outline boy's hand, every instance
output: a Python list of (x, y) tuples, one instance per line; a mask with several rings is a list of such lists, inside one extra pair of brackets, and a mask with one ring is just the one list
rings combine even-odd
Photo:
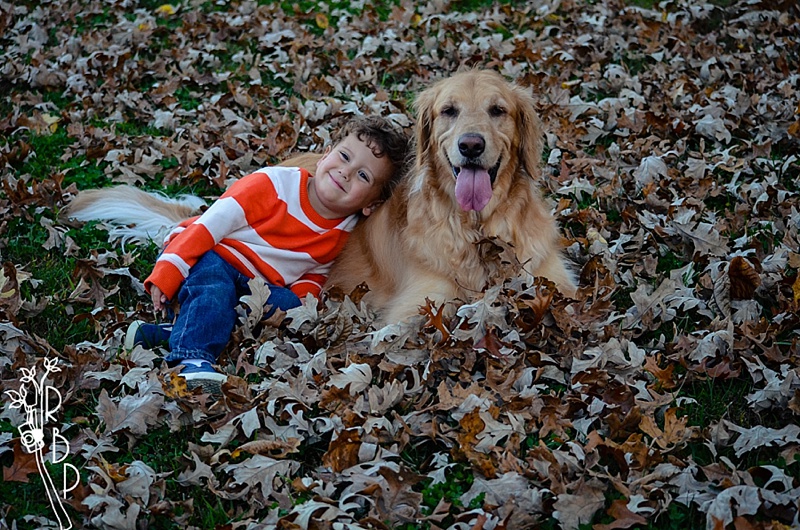
[(151, 298), (154, 306), (154, 308), (157, 312), (166, 309), (168, 303), (168, 299), (158, 287), (153, 284), (150, 289)]

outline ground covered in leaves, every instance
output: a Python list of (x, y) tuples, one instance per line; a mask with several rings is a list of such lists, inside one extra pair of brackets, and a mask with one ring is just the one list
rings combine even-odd
[[(669, 0), (655, 4), (574, 1), (382, 3), (360, 2), (205, 2), (0, 1), (0, 258), (1, 528), (33, 528), (57, 525), (35, 457), (23, 445), (25, 414), (19, 398), (42, 373), (64, 399), (46, 422), (46, 437), (68, 442), (67, 462), (80, 472), (80, 483), (67, 496), (66, 517), (78, 528), (456, 528), (460, 529), (583, 528), (796, 528), (800, 526), (800, 356), (798, 322), (800, 248), (800, 105), (800, 13), (795, 2), (752, 0), (723, 5)], [(386, 114), (411, 131), (410, 103), (418, 90), (465, 65), (495, 69), (533, 91), (548, 130), (543, 188), (551, 199), (582, 284), (576, 299), (566, 299), (546, 284), (523, 285), (502, 241), (486, 241), (507, 273), (473, 299), (457, 302), (453, 319), (428, 306), (418, 323), (375, 330), (358, 296), (338, 296), (292, 311), (284, 323), (259, 323), (246, 314), (220, 364), (232, 375), (221, 399), (187, 393), (152, 350), (122, 351), (121, 340), (130, 321), (155, 318), (140, 286), (157, 251), (153, 246), (110, 245), (99, 227), (73, 225), (58, 215), (76, 191), (120, 182), (214, 198), (231, 179), (300, 150), (319, 149), (343, 118), (357, 112)], [(258, 307), (264, 290), (256, 289), (243, 306)], [(58, 486), (64, 466), (46, 464)]]

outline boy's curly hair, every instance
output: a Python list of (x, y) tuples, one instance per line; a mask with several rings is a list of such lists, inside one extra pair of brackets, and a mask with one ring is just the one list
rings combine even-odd
[(409, 140), (405, 133), (385, 118), (380, 116), (358, 116), (347, 122), (340, 132), (339, 140), (343, 139), (353, 133), (358, 139), (366, 144), (377, 158), (387, 156), (393, 169), (392, 175), (383, 186), (380, 200), (387, 200), (394, 188), (406, 172), (409, 160), (410, 148)]

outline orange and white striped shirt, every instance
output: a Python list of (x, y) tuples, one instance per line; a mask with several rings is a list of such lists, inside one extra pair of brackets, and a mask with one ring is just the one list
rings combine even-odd
[(193, 265), (209, 250), (213, 250), (247, 277), (261, 276), (268, 283), (289, 288), (302, 299), (308, 293), (318, 296), (335, 257), (339, 254), (358, 219), (357, 215), (331, 220), (324, 218), (313, 209), (308, 196), (308, 172), (300, 168), (268, 167), (260, 170), (237, 181), (201, 215), (183, 222), (168, 236), (164, 252), (159, 256), (153, 271), (145, 281), (146, 288), (156, 285), (170, 300), (174, 297)]

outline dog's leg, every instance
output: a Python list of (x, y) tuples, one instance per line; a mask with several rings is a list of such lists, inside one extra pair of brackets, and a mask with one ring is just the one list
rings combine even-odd
[(562, 257), (558, 254), (554, 254), (549, 255), (545, 261), (538, 267), (536, 271), (538, 275), (551, 280), (563, 294), (569, 297), (574, 297), (577, 290), (577, 284), (574, 273), (568, 269)]
[(426, 300), (430, 300), (436, 308), (437, 307), (453, 299), (456, 295), (456, 290), (451, 280), (441, 277), (431, 276), (430, 272), (417, 274), (410, 272), (406, 276), (396, 298), (388, 303), (382, 318), (386, 323), (393, 323), (402, 321), (419, 314), (421, 307), (425, 306)]

